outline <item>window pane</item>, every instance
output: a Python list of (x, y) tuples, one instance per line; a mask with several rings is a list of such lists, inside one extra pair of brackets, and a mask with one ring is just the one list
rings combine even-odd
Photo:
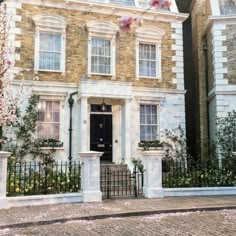
[(52, 102), (53, 110), (55, 112), (59, 112), (60, 110), (60, 102)]
[(58, 124), (54, 124), (53, 127), (53, 133), (59, 133), (59, 129), (60, 125)]
[(236, 14), (236, 4), (234, 0), (219, 0), (221, 14), (225, 15), (230, 14)]
[(60, 113), (58, 112), (54, 112), (53, 115), (53, 122), (59, 122), (60, 120)]
[(140, 115), (140, 124), (145, 124), (145, 115)]
[(41, 122), (45, 121), (45, 119), (46, 113), (41, 111), (39, 112), (38, 113), (38, 121), (42, 121)]

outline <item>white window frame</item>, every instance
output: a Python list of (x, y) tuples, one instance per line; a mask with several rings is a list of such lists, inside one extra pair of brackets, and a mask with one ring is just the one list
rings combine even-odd
[[(139, 42), (139, 48), (138, 53), (140, 57), (140, 44), (147, 45), (151, 45), (155, 46), (155, 55), (156, 59), (155, 60), (155, 64), (156, 76), (152, 77), (154, 76), (149, 76), (141, 75), (140, 72), (139, 70), (139, 76), (141, 79), (142, 77), (145, 78), (158, 78), (159, 74), (159, 72), (161, 69), (160, 63), (159, 60), (160, 55), (161, 57), (160, 53), (161, 49), (159, 49), (159, 45), (158, 44), (148, 43), (143, 42)], [(140, 71), (140, 58), (138, 59), (139, 61), (139, 69)], [(146, 61), (151, 61), (149, 60), (144, 60)], [(141, 59), (143, 60), (145, 59)]]
[[(35, 90), (34, 93), (40, 96), (40, 101), (56, 101), (60, 102), (60, 124), (59, 137), (59, 141), (63, 143), (63, 147), (64, 145), (64, 136), (65, 122), (64, 115), (65, 117), (65, 112), (64, 110), (66, 98), (68, 94), (67, 92), (57, 92), (41, 91)], [(36, 139), (38, 136), (38, 131), (36, 131)], [(59, 149), (61, 148), (57, 148), (55, 149)]]
[[(91, 77), (91, 75), (97, 75), (112, 76), (112, 80), (116, 78), (116, 37), (118, 30), (119, 32), (119, 27), (113, 23), (101, 21), (91, 21), (87, 24), (88, 34), (88, 77)], [(96, 38), (100, 39), (109, 40), (111, 41), (111, 69), (110, 74), (93, 73), (91, 70), (91, 60), (92, 42), (92, 38)]]
[[(65, 55), (66, 41), (66, 23), (63, 17), (55, 15), (42, 14), (44, 15), (34, 16), (33, 18), (35, 25), (35, 45), (34, 68), (35, 72), (40, 71), (56, 72), (65, 73), (65, 61), (66, 53)], [(60, 69), (58, 70), (39, 69), (39, 59), (40, 39), (40, 32), (44, 32), (50, 34), (60, 34), (61, 36), (61, 46)]]
[(141, 121), (140, 117), (141, 111), (141, 105), (147, 105), (156, 106), (157, 116), (157, 136), (155, 140), (159, 140), (160, 138), (160, 104), (155, 101), (143, 101), (139, 103), (139, 140), (141, 143)]
[[(53, 100), (55, 99), (50, 100), (46, 99), (40, 99), (39, 104), (43, 102), (47, 103), (50, 102), (58, 102), (59, 104), (59, 109), (60, 107), (59, 111), (60, 115), (59, 118), (59, 122), (50, 121), (50, 122), (43, 121), (39, 121), (39, 120), (38, 118), (37, 126), (40, 124), (59, 124), (59, 128), (58, 132), (59, 138), (57, 140), (61, 141), (60, 140), (60, 136), (61, 124), (61, 104), (59, 100)], [(38, 127), (37, 128), (37, 139), (39, 134), (38, 131)], [(43, 139), (48, 139), (47, 137), (43, 137)], [(53, 137), (53, 139), (56, 139), (56, 138)], [(54, 136), (54, 133), (53, 134)]]
[[(103, 57), (101, 56), (99, 55), (92, 55), (92, 43), (93, 39), (98, 40), (105, 40), (110, 42), (110, 54), (109, 59), (110, 57), (110, 63), (109, 65), (110, 69), (110, 73), (106, 73), (94, 72), (92, 71), (92, 58), (91, 60), (91, 74), (95, 74), (106, 75), (112, 75), (112, 45), (111, 45), (112, 43), (110, 39), (99, 38), (97, 37), (92, 37), (91, 40), (91, 58), (94, 56), (98, 57)], [(105, 57), (107, 56), (103, 56), (104, 57)]]
[[(147, 4), (147, 6), (143, 6), (141, 5), (139, 0), (135, 0), (135, 5), (141, 8), (145, 8), (145, 9), (149, 7), (150, 7), (150, 0), (145, 0)], [(144, 1), (143, 0), (143, 2), (144, 2)]]
[[(139, 80), (140, 78), (159, 79), (161, 80), (162, 78), (162, 69), (161, 62), (162, 62), (161, 58), (162, 52), (161, 54), (162, 37), (164, 36), (165, 32), (157, 28), (153, 27), (139, 27), (141, 28), (137, 28), (136, 33), (136, 80)], [(141, 44), (148, 44), (155, 45), (156, 47), (156, 77), (142, 76), (139, 73), (139, 45)]]

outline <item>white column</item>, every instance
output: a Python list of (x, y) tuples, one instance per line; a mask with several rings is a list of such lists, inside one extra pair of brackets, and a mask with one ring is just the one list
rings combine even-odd
[(150, 198), (159, 198), (164, 197), (164, 192), (162, 186), (162, 159), (164, 155), (164, 151), (162, 150), (155, 150), (151, 151), (144, 151), (141, 153), (142, 155), (145, 172), (144, 173), (144, 185), (143, 189), (145, 197)]
[(85, 152), (89, 150), (88, 141), (88, 119), (87, 121), (88, 115), (88, 107), (87, 109), (88, 104), (87, 101), (87, 97), (81, 97), (80, 100), (81, 104), (80, 105), (80, 150), (81, 152)]
[(9, 152), (0, 152), (0, 209), (3, 209), (8, 208), (8, 204), (6, 196), (6, 191), (7, 173), (7, 159), (10, 154)]
[(124, 115), (124, 131), (123, 129), (124, 135), (124, 139), (125, 157), (124, 156), (126, 164), (132, 158), (131, 155), (131, 143), (132, 145), (131, 136), (131, 121), (132, 117), (131, 106), (131, 99), (127, 99), (125, 100)]
[(95, 202), (102, 201), (102, 193), (100, 189), (100, 158), (103, 153), (99, 152), (90, 151), (88, 152), (81, 152), (79, 153), (81, 164), (81, 183), (83, 194), (83, 202)]

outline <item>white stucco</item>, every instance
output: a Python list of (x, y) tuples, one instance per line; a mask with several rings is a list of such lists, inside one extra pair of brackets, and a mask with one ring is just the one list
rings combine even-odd
[[(112, 145), (113, 149), (113, 162), (119, 164), (123, 162), (129, 163), (131, 158), (136, 158), (140, 157), (140, 150), (138, 150), (138, 144), (140, 141), (140, 120), (139, 108), (141, 103), (154, 104), (158, 106), (158, 133), (160, 134), (163, 130), (176, 128), (180, 125), (185, 130), (185, 102), (184, 98), (185, 94), (185, 90), (178, 90), (151, 88), (133, 87), (130, 82), (110, 81), (97, 81), (86, 79), (80, 82), (79, 86), (73, 83), (51, 82), (36, 81), (33, 88), (33, 92), (38, 94), (45, 99), (59, 99), (61, 103), (61, 118), (60, 139), (63, 143), (63, 147), (57, 148), (56, 153), (56, 160), (67, 160), (69, 153), (69, 109), (68, 98), (72, 92), (78, 91), (78, 95), (73, 95), (74, 103), (72, 113), (72, 157), (77, 159), (77, 153), (81, 151), (90, 151), (90, 104), (101, 104), (104, 98), (106, 103), (112, 105), (112, 116), (113, 124), (112, 129), (113, 141)], [(27, 102), (24, 102), (22, 109), (24, 112)], [(27, 84), (23, 87), (27, 89)]]

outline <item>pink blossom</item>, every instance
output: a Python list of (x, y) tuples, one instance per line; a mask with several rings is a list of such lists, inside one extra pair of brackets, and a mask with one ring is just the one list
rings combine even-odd
[(13, 61), (9, 60), (7, 60), (7, 63), (9, 66), (13, 64)]
[(169, 0), (151, 0), (150, 5), (155, 8), (157, 9), (161, 9), (167, 7), (169, 7), (171, 5), (171, 1)]
[(122, 16), (118, 22), (119, 26), (121, 30), (128, 31), (132, 29), (132, 25), (134, 21), (134, 18), (129, 16)]
[(136, 20), (136, 21), (138, 25), (138, 26), (142, 26), (143, 24), (143, 19), (141, 17), (137, 17)]

